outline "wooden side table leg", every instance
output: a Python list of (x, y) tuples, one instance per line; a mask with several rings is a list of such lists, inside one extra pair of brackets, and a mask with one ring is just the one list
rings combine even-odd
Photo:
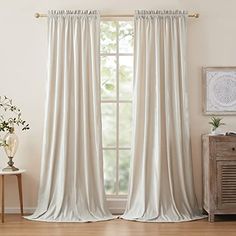
[(1, 222), (4, 223), (4, 206), (5, 208), (4, 203), (4, 175), (1, 175)]
[(15, 175), (17, 176), (18, 185), (19, 193), (20, 206), (21, 216), (23, 216), (23, 201), (22, 186), (22, 177), (21, 176), (23, 175), (20, 174)]
[(210, 222), (214, 222), (215, 218), (215, 215), (213, 213), (209, 213), (208, 220)]

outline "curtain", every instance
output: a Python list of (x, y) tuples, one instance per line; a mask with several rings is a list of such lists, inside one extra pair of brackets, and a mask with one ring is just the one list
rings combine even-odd
[(94, 11), (49, 11), (48, 24), (48, 86), (46, 102), (46, 114), (44, 134), (40, 184), (37, 209), (33, 215), (26, 219), (45, 221), (68, 222), (81, 222), (105, 220), (113, 218), (105, 204), (105, 193), (103, 181), (103, 173), (101, 131), (100, 89), (99, 72), (99, 34), (100, 20), (98, 12)]
[(130, 184), (128, 199), (126, 210), (122, 218), (130, 220), (157, 222), (172, 222), (185, 221), (202, 218), (197, 203), (194, 190), (192, 168), (189, 123), (188, 102), (186, 68), (186, 23), (187, 13), (179, 11), (137, 11), (135, 15), (135, 25), (134, 94), (134, 106), (133, 110), (134, 124)]

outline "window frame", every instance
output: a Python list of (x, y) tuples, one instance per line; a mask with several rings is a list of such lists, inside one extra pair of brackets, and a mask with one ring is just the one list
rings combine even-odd
[[(133, 17), (110, 17), (108, 18), (102, 18), (100, 22), (107, 21), (111, 21), (116, 22), (116, 32), (118, 32), (116, 36), (116, 46), (117, 44), (116, 52), (112, 53), (104, 53), (99, 50), (99, 55), (100, 61), (102, 56), (114, 56), (116, 60), (116, 97), (109, 99), (101, 99), (101, 106), (106, 103), (111, 104), (116, 104), (116, 145), (111, 147), (102, 146), (102, 152), (105, 150), (111, 150), (115, 151), (116, 155), (116, 160), (115, 193), (113, 194), (106, 194), (108, 202), (109, 207), (113, 212), (111, 213), (120, 213), (124, 210), (127, 197), (127, 194), (119, 194), (119, 152), (123, 150), (127, 150), (131, 151), (131, 146), (124, 146), (120, 147), (119, 136), (120, 132), (119, 128), (120, 124), (120, 104), (132, 104), (132, 95), (130, 99), (120, 99), (120, 81), (119, 77), (120, 77), (119, 73), (120, 63), (120, 56), (130, 56), (134, 57), (134, 49), (132, 53), (119, 53), (119, 22), (133, 22)], [(100, 72), (100, 82), (101, 80), (101, 71)], [(101, 48), (101, 40), (99, 45)], [(133, 64), (133, 70), (134, 68), (134, 62)], [(134, 74), (131, 76), (134, 77)], [(101, 65), (100, 68), (101, 69)]]

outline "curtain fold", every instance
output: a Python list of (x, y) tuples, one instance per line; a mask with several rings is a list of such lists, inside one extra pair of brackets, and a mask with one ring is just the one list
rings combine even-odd
[(105, 220), (113, 218), (105, 204), (105, 193), (103, 181), (103, 168), (101, 136), (101, 119), (100, 96), (99, 65), (99, 35), (100, 19), (98, 11), (49, 11), (48, 24), (48, 86), (46, 102), (46, 111), (41, 170), (41, 174), (37, 208), (34, 214), (26, 218), (32, 220), (63, 222), (81, 222)]
[(192, 167), (189, 123), (188, 100), (186, 70), (186, 39), (187, 23), (186, 25), (187, 12), (183, 11), (136, 11), (135, 18), (135, 31), (134, 94), (134, 105), (133, 109), (134, 125), (131, 168), (130, 179), (130, 185), (126, 210), (122, 218), (130, 220), (153, 222), (172, 222), (185, 221), (199, 219), (203, 217), (198, 207), (194, 190)]

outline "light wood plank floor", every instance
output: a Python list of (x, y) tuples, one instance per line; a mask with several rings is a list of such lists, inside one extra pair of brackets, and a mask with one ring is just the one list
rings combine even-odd
[(72, 236), (136, 236), (158, 236), (162, 235), (171, 236), (195, 236), (199, 235), (206, 236), (236, 236), (236, 217), (217, 217), (218, 221), (214, 223), (209, 223), (206, 219), (197, 221), (181, 223), (145, 223), (126, 221), (118, 219), (110, 221), (93, 223), (52, 223), (29, 221), (22, 218), (18, 215), (6, 215), (4, 224), (0, 224), (0, 236)]

